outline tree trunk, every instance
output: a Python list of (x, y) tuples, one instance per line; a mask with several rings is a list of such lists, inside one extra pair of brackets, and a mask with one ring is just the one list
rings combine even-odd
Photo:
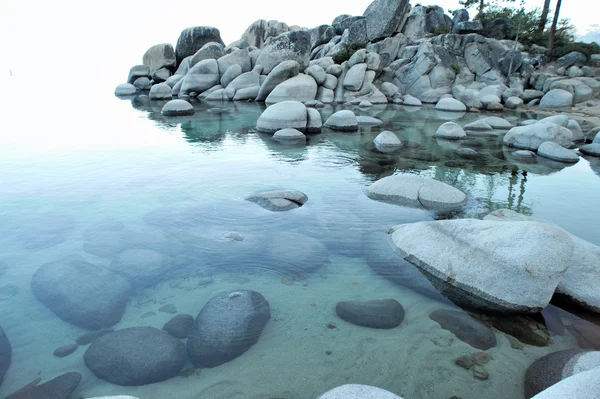
[(536, 32), (536, 34), (540, 35), (543, 34), (547, 21), (548, 14), (549, 12), (550, 0), (545, 0), (540, 20)]
[(553, 50), (555, 38), (556, 30), (559, 18), (559, 14), (562, 1), (563, 0), (557, 0), (556, 7), (551, 28), (548, 46), (549, 53)]
[(484, 1), (485, 0), (480, 0), (479, 9), (479, 14), (482, 15), (483, 15), (483, 11), (485, 6)]

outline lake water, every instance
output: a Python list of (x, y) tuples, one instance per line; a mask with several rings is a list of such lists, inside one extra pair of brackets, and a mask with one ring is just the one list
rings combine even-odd
[[(150, 104), (145, 98), (117, 99), (106, 93), (99, 99), (74, 99), (76, 112), (66, 112), (49, 98), (33, 102), (34, 108), (7, 115), (0, 144), (0, 323), (13, 345), (13, 360), (0, 389), (3, 397), (40, 376), (45, 381), (72, 370), (84, 376), (73, 397), (128, 394), (144, 398), (264, 398), (311, 399), (336, 386), (348, 383), (372, 384), (408, 398), (521, 398), (525, 370), (535, 359), (547, 353), (581, 345), (569, 329), (562, 336), (552, 331), (549, 347), (517, 346), (497, 330), (497, 346), (487, 351), (494, 357), (485, 367), (490, 377), (482, 382), (454, 363), (457, 357), (477, 351), (429, 318), (436, 309), (455, 309), (453, 304), (431, 298), (380, 276), (371, 269), (366, 259), (378, 249), (371, 244), (392, 225), (441, 218), (480, 218), (497, 208), (507, 208), (550, 221), (599, 246), (597, 201), (600, 196), (600, 160), (583, 157), (576, 165), (561, 167), (555, 163), (521, 164), (511, 160), (499, 137), (472, 137), (459, 143), (439, 141), (432, 137), (438, 126), (453, 116), (436, 112), (431, 106), (418, 109), (388, 105), (354, 112), (379, 118), (385, 124), (351, 133), (327, 132), (310, 136), (306, 146), (284, 146), (252, 130), (265, 105), (253, 103), (223, 103), (221, 113), (208, 112), (215, 104), (197, 103), (194, 117), (167, 119), (159, 114), (163, 103)], [(99, 380), (83, 363), (84, 346), (65, 358), (54, 357), (53, 351), (87, 332), (60, 319), (33, 296), (30, 286), (32, 276), (43, 264), (76, 254), (99, 266), (108, 266), (127, 246), (153, 248), (169, 259), (169, 268), (156, 284), (136, 288), (116, 329), (137, 326), (162, 327), (174, 314), (159, 310), (173, 304), (178, 312), (195, 316), (216, 292), (249, 289), (260, 292), (270, 303), (271, 318), (256, 345), (241, 356), (218, 367), (195, 370), (160, 383), (136, 387), (122, 387)], [(393, 174), (414, 174), (435, 178), (463, 190), (470, 198), (462, 211), (444, 215), (372, 201), (362, 191), (374, 181)], [(336, 316), (335, 307), (338, 301), (395, 298), (407, 312), (401, 326), (386, 331), (349, 324)], [(258, 250), (285, 236), (320, 241), (327, 249), (329, 262), (312, 273), (296, 273), (292, 265)], [(259, 191), (284, 188), (303, 191), (309, 200), (302, 208), (275, 214), (243, 199)], [(406, 144), (398, 154), (383, 154), (375, 150), (371, 141), (383, 130), (392, 130)], [(222, 249), (230, 232), (240, 233), (247, 244), (240, 250)], [(459, 146), (474, 148), (482, 158), (467, 161), (454, 154)], [(574, 314), (554, 309), (566, 326), (580, 321)], [(504, 117), (514, 122), (532, 116), (506, 112)], [(481, 117), (469, 113), (456, 121), (463, 125)], [(320, 109), (323, 120), (341, 107)], [(277, 248), (293, 253), (294, 241)]]

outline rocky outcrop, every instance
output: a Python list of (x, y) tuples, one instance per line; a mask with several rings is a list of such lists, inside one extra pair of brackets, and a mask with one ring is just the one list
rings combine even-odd
[(176, 54), (177, 64), (180, 64), (183, 60), (185, 58), (193, 55), (207, 43), (214, 42), (224, 45), (224, 44), (220, 36), (220, 32), (217, 28), (204, 26), (199, 26), (195, 27), (192, 27), (185, 29), (181, 32), (177, 42), (175, 53)]
[(569, 266), (575, 246), (570, 236), (561, 230), (539, 222), (522, 222), (506, 223), (469, 219), (414, 223), (395, 226), (391, 235), (391, 240), (401, 256), (435, 278), (436, 285), (446, 296), (459, 305), (473, 309), (507, 313), (535, 313), (546, 307)]
[(366, 19), (367, 33), (367, 40), (373, 42), (390, 36), (397, 31), (406, 14), (410, 9), (409, 0), (375, 0), (368, 6), (363, 15)]
[(281, 35), (269, 40), (260, 53), (254, 64), (263, 66), (263, 74), (268, 74), (279, 64), (284, 61), (291, 60), (298, 62), (301, 71), (307, 68), (310, 60), (311, 46), (311, 36), (309, 32), (305, 31), (293, 31)]
[(269, 303), (259, 292), (244, 290), (239, 291), (228, 291), (220, 293), (210, 299), (200, 312), (196, 319), (188, 338), (186, 346), (188, 354), (193, 364), (197, 367), (215, 367), (234, 359), (246, 352), (258, 341), (263, 330), (271, 316)]
[(84, 363), (97, 377), (114, 384), (128, 386), (139, 386), (159, 382), (176, 376), (182, 368), (186, 360), (185, 348), (183, 343), (166, 332), (150, 327), (133, 327), (115, 331), (98, 338), (89, 346), (84, 355)]
[(95, 265), (87, 262), (81, 256), (73, 256), (48, 263), (40, 267), (32, 277), (31, 288), (35, 297), (63, 320), (82, 328), (97, 329), (114, 325), (122, 318), (131, 290), (131, 286), (127, 279), (99, 265)]

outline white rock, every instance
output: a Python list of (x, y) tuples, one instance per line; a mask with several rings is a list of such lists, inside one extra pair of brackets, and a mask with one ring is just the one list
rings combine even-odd
[(335, 90), (336, 86), (337, 88), (338, 81), (337, 77), (331, 74), (326, 74), (326, 78), (324, 82), (322, 83), (323, 87), (324, 87), (331, 90)]
[(352, 111), (348, 110), (343, 110), (335, 113), (329, 117), (324, 126), (329, 128), (333, 130), (348, 131), (354, 131), (358, 130), (358, 122), (355, 115)]
[(572, 132), (573, 136), (573, 140), (577, 142), (584, 141), (585, 137), (582, 130), (580, 125), (579, 124), (576, 120), (572, 120), (570, 119), (566, 127)]
[(305, 70), (305, 74), (306, 74), (314, 78), (318, 85), (322, 85), (325, 81), (327, 77), (327, 75), (325, 71), (321, 66), (317, 65), (313, 65), (311, 66)]
[(425, 208), (436, 211), (443, 210), (451, 210), (460, 208), (466, 203), (467, 197), (463, 192), (447, 184), (436, 180), (414, 175), (394, 175), (379, 180), (367, 188), (365, 192), (369, 198), (380, 201), (405, 206)]
[(364, 116), (360, 115), (362, 116), (356, 116), (358, 124), (361, 125), (374, 126), (378, 125), (383, 124), (383, 121), (379, 119), (372, 117), (368, 116)]
[(378, 149), (382, 152), (392, 152), (396, 150), (402, 146), (402, 142), (400, 140), (393, 132), (389, 131), (384, 131), (377, 135), (373, 141), (377, 149)]
[(545, 94), (542, 98), (539, 105), (540, 108), (556, 108), (571, 107), (573, 104), (573, 94), (565, 90), (559, 89), (552, 89)]
[(582, 372), (567, 378), (552, 386), (532, 397), (532, 399), (597, 399), (600, 395), (600, 366), (591, 370)]
[(360, 90), (363, 84), (365, 77), (367, 66), (364, 62), (353, 66), (349, 69), (343, 81), (343, 85), (344, 89), (349, 90), (356, 91)]
[(446, 122), (439, 127), (434, 135), (434, 137), (446, 139), (451, 140), (456, 140), (463, 139), (467, 138), (466, 132), (457, 124), (453, 122)]
[(310, 76), (303, 74), (299, 74), (284, 81), (276, 86), (269, 94), (265, 101), (267, 104), (271, 104), (283, 101), (298, 101), (303, 102), (316, 99), (317, 89), (318, 87), (316, 81)]
[(375, 387), (365, 385), (351, 384), (347, 384), (335, 388), (319, 396), (317, 399), (401, 399), (403, 398), (388, 391)]
[(133, 84), (137, 89), (144, 90), (148, 90), (151, 88), (152, 84), (150, 80), (146, 77), (141, 77), (136, 79), (133, 83)]
[(515, 109), (519, 107), (524, 103), (522, 99), (518, 97), (512, 96), (505, 101), (505, 106), (510, 109)]
[(441, 98), (437, 103), (435, 107), (436, 110), (455, 112), (466, 112), (467, 108), (463, 103), (453, 98)]
[(552, 115), (554, 116), (547, 117), (540, 120), (535, 123), (553, 123), (564, 127), (568, 127), (569, 119), (568, 115)]
[(558, 144), (566, 148), (570, 147), (573, 137), (571, 131), (561, 126), (551, 123), (538, 123), (527, 126), (523, 126), (515, 127), (508, 131), (504, 137), (503, 144), (520, 149), (536, 151), (543, 142), (550, 141)]
[(493, 95), (484, 95), (486, 96), (481, 96), (479, 99), (482, 104), (487, 107), (488, 106), (493, 103), (501, 103), (501, 99), (497, 96)]
[(166, 116), (173, 116), (194, 115), (194, 109), (192, 105), (188, 102), (184, 100), (179, 99), (175, 99), (170, 101), (163, 106), (161, 113)]
[(381, 84), (381, 91), (386, 97), (391, 98), (395, 96), (399, 91), (398, 87), (394, 84), (389, 82), (385, 82)]
[(580, 147), (579, 146), (579, 151), (584, 154), (587, 155), (593, 156), (600, 157), (600, 143), (593, 142), (595, 143), (584, 145)]
[(287, 60), (280, 63), (272, 69), (263, 83), (262, 83), (260, 92), (256, 99), (258, 101), (264, 101), (277, 85), (299, 74), (299, 70), (300, 66), (298, 62), (293, 60)]
[(322, 86), (318, 88), (317, 93), (316, 100), (324, 104), (329, 104), (334, 102), (335, 96), (335, 95), (334, 91), (323, 86)]
[(168, 100), (172, 98), (172, 88), (165, 83), (162, 83), (151, 86), (153, 87), (150, 89), (149, 96), (150, 100)]
[(534, 152), (527, 150), (519, 150), (511, 153), (512, 156), (516, 158), (525, 159), (532, 159), (536, 157), (536, 155)]
[(322, 128), (322, 119), (319, 111), (314, 108), (307, 108), (307, 126), (306, 133), (320, 133)]
[(579, 156), (573, 151), (565, 148), (560, 145), (553, 142), (543, 142), (539, 147), (537, 151), (538, 155), (546, 158), (554, 160), (560, 162), (571, 163), (575, 163), (579, 161)]
[(466, 130), (475, 131), (489, 131), (493, 130), (493, 127), (487, 123), (481, 120), (480, 120), (473, 122), (464, 126), (465, 131)]
[(403, 98), (403, 105), (410, 106), (422, 106), (422, 102), (418, 99), (410, 95), (405, 95)]
[(359, 107), (368, 108), (368, 107), (372, 107), (373, 105), (370, 101), (366, 100), (361, 100), (359, 104), (358, 103)]
[(242, 70), (241, 66), (237, 64), (232, 64), (234, 65), (229, 66), (226, 71), (222, 74), (220, 81), (221, 85), (226, 88), (232, 81), (242, 74)]
[(277, 141), (285, 143), (288, 142), (293, 142), (306, 141), (306, 136), (301, 132), (295, 129), (290, 128), (286, 128), (276, 131), (272, 138)]
[(258, 119), (256, 125), (256, 129), (261, 132), (268, 133), (274, 133), (279, 130), (285, 128), (293, 128), (302, 132), (306, 131), (307, 123), (307, 108), (301, 103), (297, 101), (284, 101), (270, 106), (264, 111)]
[(487, 220), (459, 219), (412, 223), (394, 227), (391, 239), (399, 254), (412, 263), (453, 287), (455, 290), (445, 289), (445, 294), (461, 306), (491, 311), (537, 313), (547, 306), (558, 284), (569, 266), (574, 247), (573, 241), (567, 233), (548, 224), (536, 222), (519, 222), (507, 223)]
[(132, 84), (126, 83), (122, 83), (124, 84), (119, 84), (115, 89), (115, 95), (118, 96), (126, 96), (135, 94), (137, 91), (136, 87)]
[(220, 83), (219, 68), (216, 59), (207, 59), (199, 62), (191, 68), (183, 79), (179, 94), (180, 95), (188, 95), (192, 92), (201, 93)]
[(494, 129), (507, 130), (513, 128), (513, 124), (512, 124), (508, 121), (502, 118), (498, 117), (485, 117), (481, 119), (479, 119), (479, 121), (484, 122), (488, 124)]
[(172, 75), (167, 79), (165, 83), (169, 85), (172, 88), (181, 80), (184, 78), (184, 75)]

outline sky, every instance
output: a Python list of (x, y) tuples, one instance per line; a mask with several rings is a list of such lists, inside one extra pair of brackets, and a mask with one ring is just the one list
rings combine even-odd
[[(0, 35), (2, 42), (0, 53), (0, 83), (10, 76), (36, 77), (31, 89), (40, 90), (40, 81), (89, 87), (105, 84), (112, 91), (117, 84), (125, 80), (130, 67), (141, 62), (143, 53), (152, 45), (166, 42), (175, 44), (181, 30), (187, 27), (203, 25), (217, 27), (226, 45), (237, 40), (248, 26), (257, 19), (274, 19), (293, 25), (311, 27), (329, 23), (339, 14), (362, 15), (371, 0), (340, 1), (306, 0), (294, 3), (271, 0), (256, 2), (244, 0), (232, 0), (222, 3), (213, 1), (183, 0), (172, 2), (153, 0), (108, 0), (97, 2), (74, 0), (33, 1), (29, 0), (0, 0)], [(593, 0), (563, 0), (561, 16), (572, 20), (581, 35), (587, 33), (590, 25), (597, 23), (596, 12), (584, 12), (593, 8)], [(458, 8), (458, 0), (438, 0), (434, 3), (447, 10)], [(543, 5), (543, 0), (526, 0), (526, 7), (530, 8)]]

